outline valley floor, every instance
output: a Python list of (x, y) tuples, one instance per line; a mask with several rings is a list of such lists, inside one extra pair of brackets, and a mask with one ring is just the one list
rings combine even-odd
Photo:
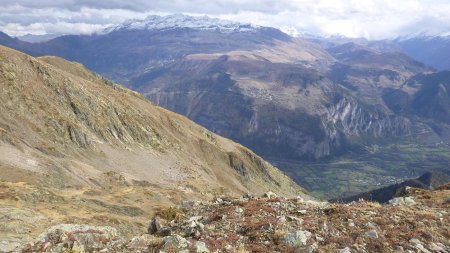
[(448, 146), (444, 145), (440, 146), (406, 145), (393, 144), (381, 147), (377, 146), (367, 147), (366, 154), (351, 154), (326, 161), (310, 162), (287, 160), (279, 160), (266, 157), (271, 163), (284, 171), (300, 185), (306, 188), (310, 194), (318, 198), (325, 199), (331, 199), (354, 195), (358, 193), (367, 191), (402, 182), (406, 179), (415, 178), (426, 172), (437, 172), (449, 174), (450, 150)]

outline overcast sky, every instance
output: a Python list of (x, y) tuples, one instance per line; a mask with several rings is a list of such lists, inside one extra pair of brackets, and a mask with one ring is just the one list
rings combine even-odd
[(343, 35), (349, 37), (364, 37), (370, 39), (381, 39), (420, 33), (450, 35), (450, 0), (172, 0), (30, 0), (0, 0), (0, 30), (12, 36), (20, 36), (28, 33), (35, 34), (68, 34), (91, 33), (131, 18), (142, 18), (152, 14), (165, 15), (175, 13), (181, 13), (195, 15), (206, 15), (236, 21), (254, 23), (259, 25), (276, 27), (293, 34), (304, 32), (323, 35)]

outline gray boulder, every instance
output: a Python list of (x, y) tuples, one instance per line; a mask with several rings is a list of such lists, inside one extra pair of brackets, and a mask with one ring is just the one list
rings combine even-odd
[(283, 236), (282, 240), (287, 244), (294, 247), (301, 247), (306, 245), (308, 240), (311, 236), (312, 234), (308, 231), (303, 230), (299, 230), (299, 231), (288, 233), (287, 234)]
[(168, 236), (171, 234), (171, 230), (170, 229), (165, 227), (165, 221), (156, 217), (154, 217), (149, 223), (147, 230), (148, 234), (154, 235), (154, 234), (162, 236)]
[(178, 235), (173, 235), (171, 236), (166, 236), (163, 240), (163, 244), (161, 248), (161, 253), (168, 252), (181, 252), (186, 249), (186, 252), (190, 252), (189, 251), (190, 242), (188, 241), (184, 238)]
[(61, 252), (62, 249), (71, 247), (73, 252), (89, 252), (96, 251), (107, 248), (113, 244), (123, 241), (123, 239), (119, 234), (115, 228), (107, 226), (94, 226), (75, 224), (61, 224), (49, 228), (39, 236), (39, 240), (31, 246), (31, 251), (38, 251), (38, 249), (43, 249), (47, 252)]

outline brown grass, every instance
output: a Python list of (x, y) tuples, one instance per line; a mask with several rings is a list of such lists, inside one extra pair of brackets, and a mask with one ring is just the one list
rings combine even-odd
[(224, 247), (227, 242), (224, 240), (217, 240), (213, 238), (207, 238), (202, 240), (207, 246), (210, 251), (213, 252), (220, 249)]
[(246, 245), (246, 249), (253, 253), (270, 253), (272, 252), (267, 246), (259, 244), (255, 244), (251, 243)]
[(245, 216), (252, 216), (263, 211), (264, 212), (271, 214), (277, 213), (276, 212), (272, 207), (265, 205), (266, 201), (262, 200), (251, 200), (243, 206)]
[(224, 215), (226, 215), (228, 216), (234, 212), (235, 208), (232, 206), (228, 206), (226, 207), (220, 208), (216, 210), (209, 216), (209, 220), (213, 221), (217, 221), (221, 220)]
[(169, 208), (160, 207), (159, 209), (158, 207), (155, 213), (155, 216), (159, 217), (168, 221), (176, 220), (180, 219), (183, 215), (183, 211), (182, 210), (175, 207), (167, 207)]

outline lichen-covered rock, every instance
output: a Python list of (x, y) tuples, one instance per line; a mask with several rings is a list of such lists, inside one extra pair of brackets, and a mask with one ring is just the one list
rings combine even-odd
[(272, 199), (277, 197), (279, 196), (275, 193), (270, 191), (263, 194), (264, 199), (265, 198)]
[(394, 205), (399, 205), (410, 206), (415, 205), (415, 202), (413, 198), (411, 197), (398, 197), (391, 199), (389, 202), (389, 204)]
[(133, 237), (127, 244), (127, 248), (134, 250), (145, 250), (147, 249), (154, 244), (155, 240), (155, 237), (151, 235), (147, 234), (144, 234), (144, 235)]
[(71, 248), (75, 252), (87, 252), (95, 250), (99, 250), (107, 247), (111, 242), (123, 240), (122, 239), (116, 229), (111, 227), (105, 226), (98, 227), (94, 226), (74, 224), (60, 224), (50, 228), (40, 235), (38, 242), (31, 246), (33, 251), (45, 250), (47, 252), (58, 252), (61, 248), (61, 244), (65, 244), (67, 248)]
[(208, 253), (210, 252), (205, 243), (200, 241), (196, 241), (193, 245), (193, 248), (194, 252), (199, 253)]
[(370, 230), (371, 231), (367, 231), (365, 234), (365, 236), (371, 238), (376, 239), (378, 238), (378, 234), (376, 230)]
[(164, 238), (160, 253), (175, 252), (179, 252), (182, 250), (188, 250), (190, 244), (191, 243), (184, 238), (178, 235), (171, 235), (173, 236), (168, 236)]
[(283, 241), (287, 244), (294, 247), (301, 247), (306, 245), (308, 240), (311, 236), (312, 234), (308, 231), (299, 230), (294, 232), (288, 233), (287, 234), (283, 236)]
[(340, 249), (339, 248), (338, 253), (351, 253), (351, 251), (349, 247), (344, 247), (346, 248)]

